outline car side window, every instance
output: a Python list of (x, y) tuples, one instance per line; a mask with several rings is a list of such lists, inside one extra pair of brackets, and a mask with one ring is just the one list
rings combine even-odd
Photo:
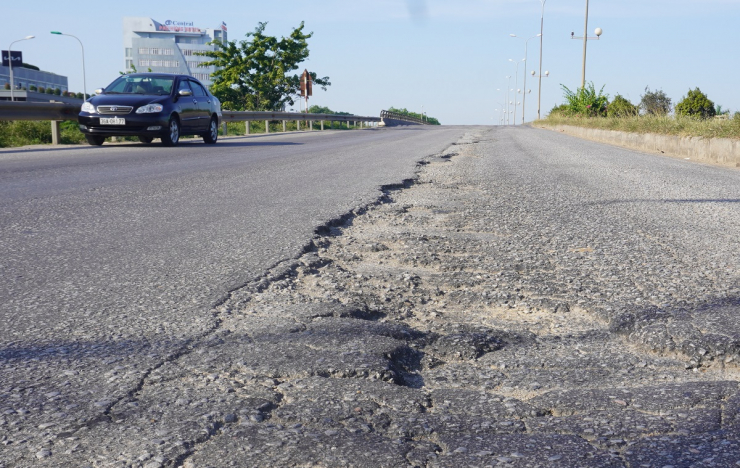
[(189, 85), (188, 80), (184, 80), (184, 79), (179, 82), (178, 93), (181, 91), (185, 90), (186, 91), (192, 91), (191, 87)]
[(204, 88), (198, 83), (196, 82), (190, 81), (190, 85), (192, 89), (195, 96), (200, 97), (206, 97), (207, 95)]

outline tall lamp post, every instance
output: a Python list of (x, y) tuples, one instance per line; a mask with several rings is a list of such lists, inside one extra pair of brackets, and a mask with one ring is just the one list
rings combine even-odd
[(12, 66), (12, 52), (11, 54), (13, 44), (25, 40), (29, 40), (35, 38), (32, 34), (22, 39), (17, 40), (12, 42), (11, 43), (8, 49), (8, 59), (9, 69), (10, 83), (11, 97), (11, 101), (14, 101), (14, 82)]
[[(525, 72), (524, 77), (523, 90), (524, 97), (523, 95), (522, 110), (522, 124), (524, 124), (525, 112), (526, 96), (527, 92), (526, 87), (526, 82), (527, 74), (526, 76), (527, 47), (529, 40), (542, 36), (542, 34), (538, 34), (529, 38), (525, 40), (525, 46), (524, 69)], [(519, 37), (514, 34), (510, 34), (511, 37), (523, 39), (524, 41), (524, 38)]]
[(604, 31), (600, 28), (596, 28), (595, 31), (596, 37), (588, 37), (588, 14), (589, 0), (586, 0), (585, 14), (584, 37), (576, 37), (572, 31), (571, 36), (572, 39), (583, 39), (583, 52), (582, 79), (581, 88), (585, 88), (586, 55), (587, 47), (587, 41), (593, 39), (598, 40)]
[(62, 33), (58, 31), (51, 31), (51, 34), (58, 35), (62, 35), (72, 37), (76, 39), (79, 43), (81, 47), (82, 53), (82, 61), (83, 83), (83, 103), (87, 99), (86, 86), (85, 66), (84, 51), (84, 47), (80, 39), (73, 35), (69, 34)]
[(505, 112), (506, 110), (506, 115), (507, 125), (510, 123), (509, 118), (509, 101), (510, 81), (511, 75), (507, 75), (509, 76), (506, 76), (507, 80), (506, 99), (506, 107)]
[[(514, 61), (513, 59), (509, 59), (509, 61), (516, 64), (515, 87), (518, 83), (518, 68), (519, 64), (525, 61), (527, 59), (523, 59), (520, 61)], [(514, 109), (514, 125), (516, 125), (516, 104), (515, 102)], [(516, 97), (515, 95), (515, 99), (516, 101)]]
[(542, 64), (543, 38), (544, 30), (543, 32), (544, 18), (544, 9), (546, 0), (540, 0), (542, 9), (541, 10), (541, 22), (540, 43), (539, 66), (538, 98), (537, 115), (537, 119), (540, 120), (541, 98), (541, 89), (542, 83), (541, 79), (542, 75)]
[(495, 110), (499, 110), (499, 120), (502, 122), (504, 122), (503, 114), (504, 110), (504, 106), (505, 107), (503, 103), (497, 102), (501, 108), (502, 109), (493, 109)]

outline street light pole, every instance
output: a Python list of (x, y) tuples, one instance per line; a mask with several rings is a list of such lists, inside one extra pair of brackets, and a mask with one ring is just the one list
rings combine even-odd
[(544, 9), (546, 0), (540, 0), (542, 9), (541, 10), (541, 21), (540, 44), (539, 69), (538, 97), (537, 116), (538, 121), (541, 117), (540, 113), (541, 105), (541, 87), (542, 83), (541, 79), (542, 75), (542, 64), (543, 36), (544, 14)]
[(493, 109), (495, 110), (499, 110), (499, 117), (500, 121), (504, 121), (503, 117), (504, 107), (503, 103), (497, 102), (501, 107), (501, 109)]
[(14, 101), (14, 82), (12, 66), (12, 45), (20, 41), (33, 39), (36, 36), (30, 35), (26, 37), (12, 42), (11, 43), (8, 49), (8, 61), (9, 67), (10, 83), (11, 97), (11, 101)]
[(506, 100), (506, 114), (507, 126), (509, 123), (509, 100), (510, 80), (511, 76), (509, 75), (507, 78)]
[[(518, 65), (522, 62), (526, 60), (527, 59), (523, 59), (520, 61), (514, 61), (513, 59), (509, 59), (509, 61), (516, 64), (516, 66), (515, 87), (518, 83)], [(514, 125), (516, 125), (516, 107), (517, 105), (515, 101), (514, 108)], [(516, 101), (516, 94), (514, 100)]]
[(79, 43), (81, 47), (82, 53), (82, 60), (83, 82), (83, 103), (87, 98), (86, 85), (85, 62), (84, 51), (84, 47), (80, 39), (73, 35), (69, 34), (62, 33), (58, 31), (51, 31), (51, 34), (59, 35), (63, 35), (75, 38)]
[[(598, 40), (603, 32), (601, 28), (596, 28), (595, 31), (596, 37), (588, 37), (588, 12), (589, 0), (586, 0), (585, 19), (585, 27), (583, 39), (583, 50), (582, 73), (582, 79), (581, 88), (584, 89), (585, 87), (586, 58), (587, 44), (587, 40), (594, 39)], [(571, 39), (581, 39), (581, 37), (574, 36), (574, 33), (571, 33)]]
[[(525, 46), (524, 69), (525, 72), (524, 77), (523, 91), (522, 112), (522, 124), (524, 124), (525, 115), (526, 93), (527, 95), (526, 82), (527, 75), (526, 73), (527, 49), (529, 40), (533, 39), (537, 37), (541, 37), (541, 34), (537, 35), (529, 38), (525, 40)], [(510, 34), (511, 37), (520, 38), (514, 34)], [(519, 39), (524, 39), (523, 37)]]
[(589, 0), (586, 0), (585, 13), (584, 35), (583, 40), (583, 56), (582, 77), (582, 81), (581, 88), (585, 88), (585, 76), (586, 58), (588, 35), (588, 12)]

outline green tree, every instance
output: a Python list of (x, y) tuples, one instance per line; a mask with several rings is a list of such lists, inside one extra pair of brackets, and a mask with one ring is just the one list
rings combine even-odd
[(677, 115), (698, 117), (704, 119), (714, 117), (716, 114), (715, 106), (713, 102), (709, 100), (706, 94), (702, 93), (698, 87), (693, 90), (689, 90), (688, 94), (676, 105), (675, 110)]
[(644, 113), (652, 115), (667, 115), (671, 110), (671, 99), (661, 90), (651, 91), (646, 85), (645, 94), (641, 96), (640, 108), (642, 109)]
[(718, 115), (730, 115), (730, 110), (728, 109), (723, 108), (723, 106), (719, 104), (716, 104), (715, 109), (715, 114)]
[[(202, 66), (215, 66), (218, 70), (212, 74), (213, 84), (210, 89), (221, 101), (224, 108), (235, 110), (280, 110), (287, 105), (293, 105), (300, 92), (300, 74), (289, 74), (298, 69), (300, 64), (309, 57), (308, 41), (314, 33), (305, 33), (303, 21), (288, 37), (277, 38), (265, 34), (266, 22), (260, 22), (253, 32), (247, 34), (247, 40), (222, 42), (217, 40), (212, 43), (216, 46), (216, 50), (199, 53), (212, 59)], [(328, 77), (318, 78), (316, 73), (310, 73), (313, 82), (324, 90), (331, 85)]]
[(348, 112), (336, 112), (327, 107), (320, 106), (316, 105), (313, 105), (308, 108), (307, 113), (323, 114), (346, 115), (352, 115)]
[(638, 115), (638, 110), (637, 106), (633, 105), (630, 101), (619, 94), (617, 94), (612, 101), (608, 106), (608, 115), (615, 117), (630, 117)]
[(608, 95), (603, 94), (603, 86), (597, 93), (592, 81), (582, 88), (579, 88), (574, 92), (565, 86), (561, 84), (568, 108), (568, 112), (572, 115), (597, 116), (607, 116)]

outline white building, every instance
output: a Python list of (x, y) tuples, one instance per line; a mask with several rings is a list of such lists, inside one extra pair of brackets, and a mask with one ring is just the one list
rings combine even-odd
[(208, 57), (198, 56), (196, 52), (215, 50), (215, 46), (207, 43), (214, 40), (227, 41), (227, 32), (225, 23), (216, 29), (196, 27), (193, 22), (167, 20), (162, 23), (146, 17), (124, 17), (123, 21), (125, 70), (131, 70), (132, 65), (140, 72), (152, 71), (157, 72), (186, 74), (197, 78), (207, 86), (212, 85), (211, 74), (215, 71), (215, 67), (200, 67), (201, 63), (212, 60)]

